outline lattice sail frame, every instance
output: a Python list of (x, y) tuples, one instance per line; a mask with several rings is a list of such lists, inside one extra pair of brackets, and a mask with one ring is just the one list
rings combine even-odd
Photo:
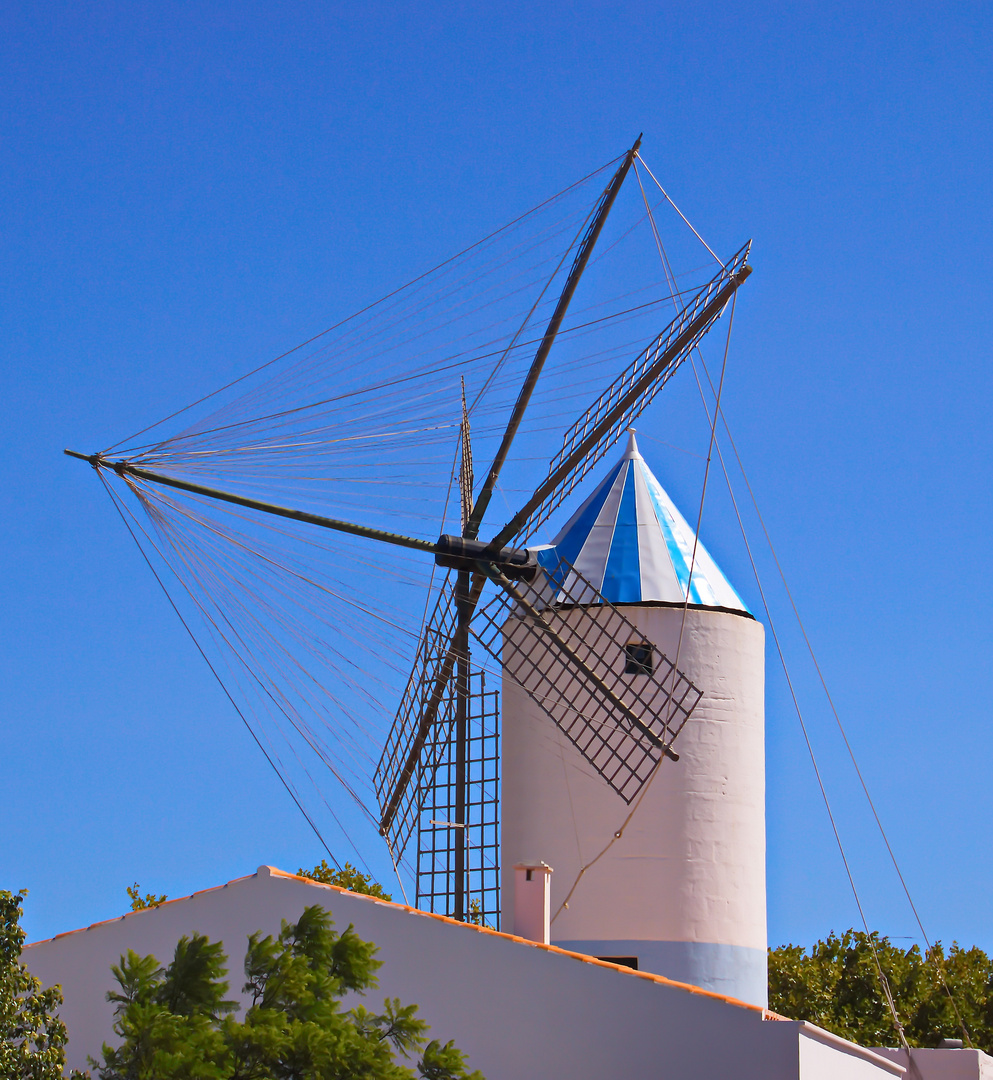
[[(582, 481), (617, 441), (623, 431), (641, 415), (722, 313), (718, 311), (708, 318), (702, 318), (705, 309), (724, 287), (745, 268), (751, 245), (749, 240), (693, 298), (670, 323), (603, 392), (563, 436), (563, 445), (549, 464), (548, 475), (552, 475), (598, 425), (653, 368), (658, 368), (629, 407), (624, 410), (597, 439), (564, 480), (535, 509), (517, 535), (526, 539), (531, 537)], [(678, 338), (696, 323), (693, 333), (676, 348)]]
[(402, 786), (402, 793), (385, 834), (395, 860), (400, 860), (419, 817), (422, 806), (441, 760), (442, 748), (452, 742), (455, 717), (454, 681), (450, 678), (440, 698), (434, 723), (423, 744), (412, 772), (406, 782), (402, 783), (402, 776), (420, 735), (421, 720), (435, 691), (446, 661), (450, 661), (457, 622), (456, 601), (449, 574), (440, 591), (438, 599), (424, 630), (412, 670), (374, 776), (374, 782), (381, 810), (385, 810), (398, 786)]
[(431, 786), (427, 791), (417, 824), (416, 899), (417, 908), (450, 916), (455, 914), (455, 844), (465, 844), (464, 905), (468, 918), (499, 930), (500, 902), (499, 802), (500, 786), (500, 729), (499, 692), (483, 670), (470, 672), (467, 717), (465, 828), (452, 829), (456, 808), (455, 740), (448, 736), (440, 737), (438, 746), (425, 746), (427, 752), (437, 763)]
[[(698, 704), (703, 693), (654, 644), (567, 561), (551, 548), (542, 552), (542, 570), (533, 583), (511, 582), (479, 609), (470, 633), (572, 742), (597, 773), (627, 803), (633, 801)], [(634, 641), (652, 648), (652, 673), (626, 674), (627, 645)]]
[[(637, 627), (568, 561), (551, 548), (540, 551), (541, 570), (533, 583), (502, 581), (487, 602), (478, 606), (469, 632), (573, 743), (595, 771), (628, 804), (636, 797), (695, 709), (703, 693)], [(419, 734), (421, 719), (452, 648), (456, 618), (454, 591), (446, 582), (427, 627), (375, 778), (381, 806), (386, 806), (401, 777)], [(400, 860), (414, 829), (425, 827), (424, 807), (432, 802), (438, 771), (450, 757), (455, 716), (454, 685), (450, 679), (438, 704), (436, 717), (386, 832), (395, 859)], [(626, 648), (633, 640), (652, 649), (651, 674), (625, 674)], [(434, 850), (433, 841), (418, 843), (418, 868), (422, 850)], [(548, 655), (558, 658), (556, 665), (548, 665)]]

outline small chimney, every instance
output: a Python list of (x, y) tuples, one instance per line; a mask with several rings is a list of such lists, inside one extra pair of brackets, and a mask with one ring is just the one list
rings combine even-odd
[(515, 864), (514, 934), (544, 944), (550, 944), (550, 877), (553, 871), (545, 862), (531, 864)]

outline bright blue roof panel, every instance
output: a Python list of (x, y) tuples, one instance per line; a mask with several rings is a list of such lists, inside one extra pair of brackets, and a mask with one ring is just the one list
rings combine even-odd
[(747, 608), (642, 459), (632, 429), (626, 453), (564, 527), (552, 543), (557, 553), (571, 564), (612, 603), (684, 603), (688, 599), (691, 605), (723, 608), (748, 613)]

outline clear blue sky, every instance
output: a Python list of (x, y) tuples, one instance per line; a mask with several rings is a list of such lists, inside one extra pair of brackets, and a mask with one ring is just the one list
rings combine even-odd
[[(752, 235), (754, 274), (741, 298), (725, 404), (763, 510), (831, 687), (930, 935), (993, 948), (989, 900), (993, 877), (991, 554), (990, 198), (992, 9), (987, 4), (416, 4), (8, 4), (3, 11), (0, 128), (4, 438), (0, 787), (0, 887), (31, 889), (24, 923), (34, 939), (121, 913), (128, 883), (178, 896), (252, 871), (262, 861), (293, 869), (319, 860), (320, 849), (202, 667), (91, 475), (60, 451), (106, 444), (319, 330), (621, 152), (642, 129), (646, 158), (698, 227), (727, 253)], [(807, 942), (858, 921), (783, 680), (770, 649), (768, 688), (769, 929), (771, 942)], [(917, 934), (792, 631), (786, 635), (801, 697), (872, 925), (907, 942)], [(716, 496), (703, 538), (755, 611), (759, 598), (727, 506)], [(699, 475), (648, 442), (644, 452), (688, 517), (698, 497)], [(665, 440), (663, 413), (643, 430)]]

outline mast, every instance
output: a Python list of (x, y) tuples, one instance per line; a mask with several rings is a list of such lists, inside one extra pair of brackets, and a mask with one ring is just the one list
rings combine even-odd
[[(455, 790), (454, 834), (451, 838), (454, 845), (454, 891), (453, 918), (462, 921), (466, 917), (467, 846), (468, 842), (467, 799), (468, 724), (470, 677), (469, 630), (472, 610), (468, 603), (470, 588), (470, 575), (468, 569), (460, 569), (457, 574), (456, 593), (457, 629), (455, 645), (456, 655)], [(468, 413), (463, 378), (462, 383), (462, 406), (460, 488), (462, 535), (467, 538), (473, 507), (473, 474)]]
[(474, 507), (465, 535), (471, 538), (477, 537), (480, 524), (544, 364), (612, 206), (641, 144), (641, 135), (639, 135), (602, 195), (594, 217), (578, 249), (574, 262), (518, 397), (500, 445)]

